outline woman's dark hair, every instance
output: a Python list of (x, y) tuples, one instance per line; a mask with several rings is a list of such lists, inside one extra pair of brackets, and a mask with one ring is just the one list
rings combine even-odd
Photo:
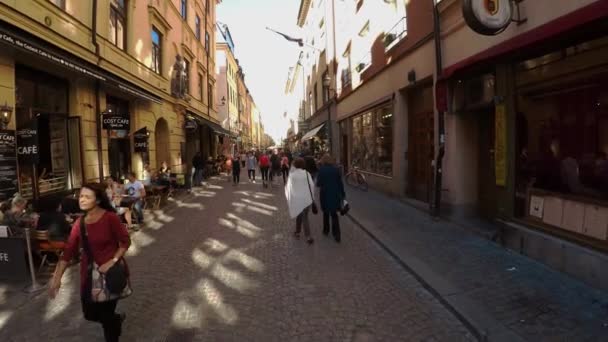
[(99, 183), (88, 183), (84, 185), (83, 184), (82, 189), (88, 189), (94, 192), (96, 201), (97, 201), (97, 206), (103, 209), (108, 211), (115, 212), (115, 210), (110, 201), (106, 193), (106, 187)]
[(298, 169), (304, 169), (306, 165), (306, 163), (304, 159), (302, 158), (296, 158), (293, 162), (293, 166)]

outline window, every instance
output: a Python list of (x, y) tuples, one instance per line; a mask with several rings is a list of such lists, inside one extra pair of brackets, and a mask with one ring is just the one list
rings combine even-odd
[(388, 176), (392, 175), (393, 134), (393, 120), (392, 105), (388, 105), (357, 116), (352, 119), (352, 139), (353, 143), (351, 152), (353, 164), (362, 170), (376, 173)]
[(191, 78), (190, 77), (190, 61), (189, 61), (186, 59), (184, 59), (185, 63), (185, 71), (186, 75), (185, 86), (185, 92), (186, 94), (190, 94), (190, 82)]
[(205, 47), (207, 54), (208, 56), (210, 52), (210, 37), (207, 31), (205, 33)]
[(312, 116), (313, 112), (314, 114), (313, 98), (312, 92), (309, 92), (308, 96), (309, 108), (309, 115)]
[(181, 0), (181, 15), (184, 20), (187, 20), (187, 0)]
[[(317, 102), (318, 96), (317, 85), (315, 82), (314, 86), (314, 90), (313, 88), (314, 93), (313, 102), (314, 106), (313, 107), (315, 112), (318, 108)], [(313, 113), (314, 115), (314, 112)]]
[(195, 19), (195, 32), (197, 40), (201, 41), (201, 33), (200, 18), (197, 14), (196, 16)]
[(327, 70), (323, 73), (322, 80), (322, 92), (323, 104), (327, 103), (329, 100), (329, 86), (326, 86), (324, 81), (325, 79), (328, 75), (328, 71)]
[(56, 6), (62, 9), (63, 10), (65, 10), (65, 0), (50, 0), (48, 1), (52, 3)]
[(112, 43), (120, 49), (125, 49), (126, 25), (126, 11), (125, 0), (112, 0), (110, 8), (110, 36), (109, 38)]
[(203, 75), (199, 73), (198, 76), (198, 84), (199, 98), (202, 103), (204, 98), (203, 94), (204, 89), (203, 88)]
[(208, 86), (207, 90), (208, 104), (209, 107), (213, 107), (213, 94), (214, 96), (213, 90), (213, 86), (211, 82), (209, 82), (207, 86)]
[(154, 27), (152, 27), (151, 37), (152, 39), (152, 70), (157, 73), (161, 75), (161, 70), (162, 60), (161, 56), (162, 40), (162, 36), (158, 30)]
[(206, 0), (205, 9), (206, 7), (206, 11), (209, 15), (210, 11), (210, 4), (209, 0)]

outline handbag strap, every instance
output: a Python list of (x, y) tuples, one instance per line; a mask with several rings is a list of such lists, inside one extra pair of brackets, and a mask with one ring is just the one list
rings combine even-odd
[(309, 174), (306, 170), (305, 174), (306, 172), (306, 177), (307, 183), (309, 190), (310, 196), (311, 194), (311, 199), (314, 204), (315, 200), (314, 202), (314, 196), (313, 196), (310, 184), (309, 178)]
[(84, 296), (85, 301), (91, 301), (92, 284), (93, 270), (93, 264), (94, 262), (91, 248), (88, 240), (88, 236), (85, 224), (85, 220), (86, 214), (80, 218), (80, 222), (79, 226), (80, 230), (80, 238), (81, 246), (85, 253), (87, 257), (87, 271), (85, 281), (85, 289), (82, 295)]

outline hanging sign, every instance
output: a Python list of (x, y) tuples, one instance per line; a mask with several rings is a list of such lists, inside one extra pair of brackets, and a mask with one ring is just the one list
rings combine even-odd
[(198, 125), (196, 121), (191, 119), (187, 119), (185, 122), (184, 128), (188, 131), (195, 131), (198, 127)]
[(38, 163), (39, 159), (39, 152), (38, 129), (37, 120), (32, 120), (30, 124), (26, 127), (21, 128), (16, 131), (17, 151), (18, 159), (23, 162), (30, 163)]
[(512, 20), (513, 10), (511, 0), (463, 0), (463, 15), (466, 22), (469, 27), (476, 32), (483, 35), (495, 35), (500, 33), (508, 27)]
[(130, 121), (129, 117), (117, 114), (107, 113), (102, 113), (102, 125), (103, 129), (110, 130), (121, 130), (130, 131)]
[(144, 153), (148, 152), (148, 136), (147, 127), (144, 127), (137, 131), (133, 134), (134, 142), (134, 152), (139, 153)]
[(0, 201), (4, 201), (12, 197), (18, 190), (17, 164), (16, 147), (15, 131), (11, 130), (0, 130)]

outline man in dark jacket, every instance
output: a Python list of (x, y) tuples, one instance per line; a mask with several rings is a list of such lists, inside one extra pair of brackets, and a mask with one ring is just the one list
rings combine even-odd
[(338, 212), (342, 207), (343, 200), (345, 199), (345, 191), (340, 171), (336, 166), (331, 156), (325, 155), (321, 161), (321, 165), (316, 180), (316, 184), (320, 189), (320, 202), (323, 213), (323, 234), (328, 236), (330, 229), (330, 216), (331, 218), (331, 231), (335, 241), (339, 243), (341, 240), (341, 235)]
[(308, 150), (304, 152), (303, 158), (305, 161), (306, 165), (305, 169), (310, 173), (314, 180), (316, 178), (318, 170), (317, 164), (312, 154), (309, 150)]
[(193, 174), (193, 186), (199, 186), (202, 180), (201, 178), (203, 166), (203, 159), (200, 152), (197, 152), (193, 158), (192, 160)]

